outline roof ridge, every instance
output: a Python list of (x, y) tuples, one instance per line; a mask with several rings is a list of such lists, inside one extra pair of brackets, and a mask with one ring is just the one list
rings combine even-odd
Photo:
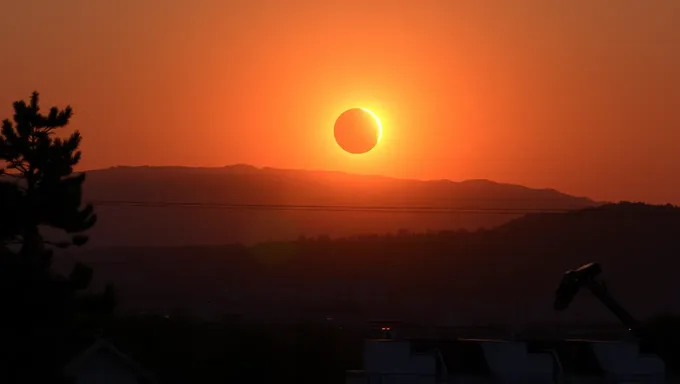
[(83, 364), (98, 351), (105, 349), (124, 362), (138, 374), (143, 377), (155, 381), (152, 374), (146, 370), (129, 356), (121, 351), (110, 341), (102, 337), (97, 337), (94, 342), (66, 364), (63, 370), (67, 375), (71, 375), (75, 373), (79, 367)]

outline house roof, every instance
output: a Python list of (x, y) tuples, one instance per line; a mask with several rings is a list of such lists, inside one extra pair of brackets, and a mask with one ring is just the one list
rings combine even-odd
[(603, 373), (603, 369), (595, 353), (589, 345), (591, 341), (579, 340), (542, 340), (538, 341), (527, 341), (527, 347), (529, 352), (544, 352), (550, 350), (554, 351), (559, 359), (565, 373), (579, 375), (594, 375), (598, 376)]
[(456, 339), (458, 340), (416, 340), (412, 341), (412, 353), (426, 353), (429, 351), (437, 350), (440, 354), (443, 362), (449, 374), (460, 374), (486, 376), (490, 375), (491, 371), (484, 353), (483, 347), (480, 343), (468, 340)]
[[(502, 343), (508, 341), (500, 340), (476, 339), (456, 339), (452, 340), (412, 340), (412, 353), (430, 353), (434, 350), (438, 350), (449, 374), (490, 375), (491, 371), (483, 349), (483, 342), (491, 342)], [(565, 373), (577, 375), (598, 376), (603, 373), (603, 369), (594, 351), (589, 345), (591, 341), (579, 340), (527, 340), (527, 346), (528, 352), (540, 352), (553, 351), (559, 359)]]
[(74, 376), (87, 361), (99, 352), (104, 351), (108, 352), (126, 366), (134, 371), (137, 376), (144, 380), (145, 383), (155, 383), (156, 381), (153, 375), (146, 371), (133, 360), (119, 350), (109, 342), (102, 338), (98, 338), (95, 342), (66, 364), (64, 368), (64, 373), (70, 376)]

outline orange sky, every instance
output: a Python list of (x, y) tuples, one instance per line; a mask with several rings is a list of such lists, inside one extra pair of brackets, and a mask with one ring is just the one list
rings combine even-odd
[[(220, 166), (235, 163), (288, 168), (329, 169), (404, 177), (465, 179), (480, 178), (551, 188), (600, 199), (680, 203), (680, 157), (674, 153), (680, 146), (680, 0), (559, 1), (407, 0), (362, 1), (264, 0), (114, 0), (31, 0), (1, 2), (0, 118), (11, 116), (11, 102), (40, 90), (44, 106), (72, 104), (76, 113), (71, 126), (83, 132), (84, 169), (124, 164)], [(380, 115), (384, 128), (383, 139), (373, 152), (356, 158), (342, 152), (333, 141), (333, 121), (343, 110), (353, 107), (366, 107)]]

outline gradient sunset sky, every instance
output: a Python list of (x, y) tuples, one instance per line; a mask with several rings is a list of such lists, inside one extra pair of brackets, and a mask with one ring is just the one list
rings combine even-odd
[[(597, 199), (680, 203), (680, 0), (555, 1), (407, 0), (362, 1), (266, 0), (29, 0), (0, 2), (0, 118), (11, 117), (11, 102), (28, 98), (34, 89), (40, 92), (43, 107), (72, 105), (75, 113), (71, 127), (84, 133), (82, 169), (124, 165), (169, 165), (218, 166), (241, 163), (282, 168), (326, 169), (424, 179), (445, 178), (456, 180), (484, 178), (536, 187), (548, 187)], [(373, 151), (359, 157), (346, 154), (333, 141), (333, 121), (342, 111), (354, 107), (370, 108), (383, 120), (383, 139)]]

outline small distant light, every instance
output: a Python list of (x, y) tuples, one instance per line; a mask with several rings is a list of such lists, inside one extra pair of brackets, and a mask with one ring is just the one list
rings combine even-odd
[(387, 327), (383, 330), (390, 331), (390, 327)]

